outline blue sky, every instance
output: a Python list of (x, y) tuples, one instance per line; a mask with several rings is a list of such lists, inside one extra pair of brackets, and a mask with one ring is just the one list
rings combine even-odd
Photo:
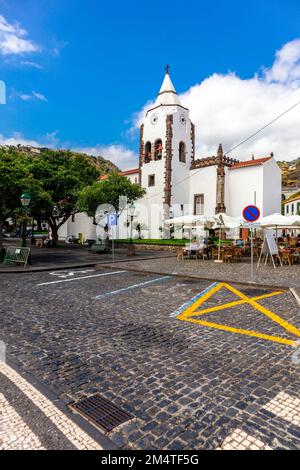
[[(267, 84), (264, 69), (271, 70), (276, 60), (275, 54), (286, 44), (297, 41), (299, 35), (300, 5), (297, 0), (231, 1), (159, 1), (143, 2), (134, 0), (107, 2), (100, 0), (0, 0), (0, 79), (5, 81), (7, 88), (7, 104), (0, 107), (0, 136), (3, 144), (11, 139), (35, 142), (54, 146), (98, 150), (118, 160), (109, 149), (125, 152), (124, 166), (134, 166), (138, 144), (137, 115), (149, 100), (153, 100), (162, 82), (165, 63), (171, 64), (171, 76), (178, 92), (188, 100), (190, 87), (199, 86), (214, 76), (231, 78), (233, 72), (239, 83), (251, 85), (256, 75)], [(225, 125), (218, 135), (204, 135), (199, 128), (199, 151), (208, 152), (216, 139), (215, 146), (231, 132)], [(228, 139), (229, 146), (261, 125), (260, 119), (253, 120)], [(294, 94), (282, 101), (286, 89), (284, 88), (270, 117), (279, 113), (293, 101)], [(194, 119), (198, 125), (197, 110), (203, 103), (190, 98)], [(207, 118), (213, 127), (216, 109), (207, 107)], [(296, 146), (284, 152), (287, 158), (295, 157)], [(286, 83), (275, 78), (275, 85), (286, 87)], [(268, 144), (262, 144), (261, 153), (268, 153)], [(211, 86), (204, 100), (215, 94)], [(294, 79), (292, 90), (298, 88)], [(256, 109), (254, 114), (259, 118), (260, 112)], [(295, 123), (299, 122), (299, 109)]]

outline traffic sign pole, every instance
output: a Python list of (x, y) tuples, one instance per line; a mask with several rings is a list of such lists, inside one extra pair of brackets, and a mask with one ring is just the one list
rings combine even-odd
[(249, 223), (244, 224), (250, 229), (251, 257), (251, 283), (254, 283), (254, 260), (253, 233), (254, 227), (258, 225), (254, 223), (259, 219), (260, 215), (260, 211), (258, 207), (254, 205), (249, 205), (243, 209), (243, 215), (244, 219)]

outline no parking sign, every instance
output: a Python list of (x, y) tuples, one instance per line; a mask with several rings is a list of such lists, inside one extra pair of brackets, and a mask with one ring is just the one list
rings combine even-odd
[(249, 205), (245, 207), (243, 211), (243, 217), (246, 221), (251, 222), (255, 222), (259, 219), (260, 215), (260, 211), (258, 207), (254, 205)]

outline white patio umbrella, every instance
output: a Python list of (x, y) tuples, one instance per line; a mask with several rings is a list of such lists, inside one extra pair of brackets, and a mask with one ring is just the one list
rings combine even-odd
[(184, 229), (189, 229), (190, 233), (190, 240), (191, 242), (192, 234), (192, 229), (194, 229), (198, 227), (212, 225), (214, 222), (214, 218), (203, 215), (193, 215), (189, 214), (191, 215), (186, 215), (170, 219), (165, 220), (164, 224), (169, 225), (180, 226)]
[(260, 226), (266, 229), (275, 229), (276, 233), (276, 241), (278, 237), (278, 228), (300, 228), (300, 216), (296, 215), (290, 216), (285, 216), (281, 214), (277, 213), (275, 213), (260, 219)]
[(199, 225), (199, 226), (214, 222), (214, 219), (203, 215), (186, 215), (178, 217), (177, 217), (170, 219), (165, 220), (164, 223), (167, 225), (180, 225), (178, 226), (187, 225)]
[(264, 217), (259, 220), (260, 225), (264, 228), (279, 228), (300, 227), (300, 216), (296, 215), (292, 216), (285, 216), (281, 214), (277, 213)]

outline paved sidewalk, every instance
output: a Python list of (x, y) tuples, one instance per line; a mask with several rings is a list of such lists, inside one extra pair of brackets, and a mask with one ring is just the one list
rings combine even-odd
[[(18, 266), (10, 266), (0, 263), (0, 273), (14, 273), (35, 272), (59, 269), (70, 269), (93, 266), (96, 264), (104, 264), (114, 262), (114, 261), (119, 262), (128, 261), (127, 249), (115, 249), (114, 259), (112, 253), (106, 254), (94, 254), (89, 252), (87, 248), (74, 247), (70, 246), (66, 246), (66, 248), (59, 248), (53, 249), (31, 247), (31, 264), (25, 268)], [(142, 250), (136, 252), (135, 259), (140, 260), (158, 258), (174, 257), (174, 254), (163, 251), (158, 251)], [(9, 246), (6, 242), (5, 246)]]
[[(195, 259), (177, 260), (175, 256), (164, 259), (157, 258), (145, 260), (141, 264), (138, 259), (128, 259), (121, 264), (111, 262), (110, 267), (149, 273), (187, 276), (199, 279), (203, 279), (241, 283), (250, 283), (250, 262), (246, 259), (241, 262), (217, 264), (210, 260), (193, 260)], [(254, 283), (267, 286), (277, 287), (295, 288), (300, 297), (300, 264), (296, 264), (292, 266), (285, 266), (275, 269), (271, 266), (261, 266), (254, 271)]]
[(62, 412), (47, 398), (10, 367), (6, 364), (0, 361), (0, 382), (1, 386), (0, 401), (0, 450), (102, 450), (101, 446)]

